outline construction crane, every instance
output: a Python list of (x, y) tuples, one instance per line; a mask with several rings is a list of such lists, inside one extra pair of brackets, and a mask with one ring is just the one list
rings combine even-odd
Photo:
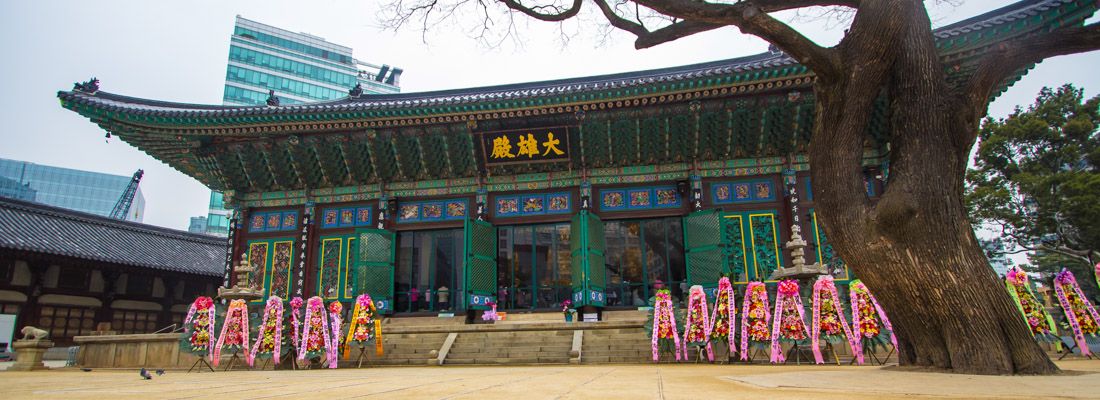
[(139, 184), (143, 176), (143, 170), (139, 169), (134, 174), (130, 182), (114, 206), (109, 216), (110, 218), (124, 220), (132, 205)]

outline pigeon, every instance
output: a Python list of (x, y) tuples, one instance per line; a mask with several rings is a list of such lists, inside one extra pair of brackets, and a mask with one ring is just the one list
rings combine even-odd
[(145, 368), (141, 368), (141, 370), (139, 372), (140, 375), (143, 379), (148, 380), (152, 379), (152, 377)]
[(159, 376), (160, 376), (164, 374), (166, 372), (162, 369), (158, 369), (154, 372)]
[(84, 372), (90, 372), (93, 370), (90, 368), (82, 368), (80, 369)]

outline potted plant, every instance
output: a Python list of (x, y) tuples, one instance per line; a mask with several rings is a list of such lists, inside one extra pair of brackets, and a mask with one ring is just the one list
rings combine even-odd
[(562, 311), (564, 315), (566, 322), (572, 322), (574, 314), (575, 314), (575, 310), (571, 308), (572, 303), (569, 299), (562, 301)]

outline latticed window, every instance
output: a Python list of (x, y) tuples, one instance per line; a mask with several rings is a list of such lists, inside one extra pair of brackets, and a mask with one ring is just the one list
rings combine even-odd
[(143, 311), (117, 310), (113, 312), (112, 323), (112, 329), (120, 334), (136, 334), (151, 333), (156, 330), (157, 312)]
[(19, 313), (21, 306), (20, 304), (8, 303), (0, 303), (0, 314), (16, 315)]
[(48, 331), (51, 337), (55, 339), (70, 339), (74, 336), (90, 334), (94, 328), (94, 318), (95, 310), (90, 308), (58, 306), (42, 306), (38, 323), (38, 328)]

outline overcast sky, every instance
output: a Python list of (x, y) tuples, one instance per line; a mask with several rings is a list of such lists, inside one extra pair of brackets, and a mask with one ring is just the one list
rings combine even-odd
[[(82, 117), (60, 107), (55, 92), (70, 89), (73, 82), (99, 77), (103, 91), (145, 98), (207, 104), (221, 104), (230, 37), (235, 14), (292, 31), (309, 33), (354, 49), (355, 57), (366, 62), (396, 66), (406, 70), (401, 78), (402, 92), (412, 92), (555, 79), (665, 67), (755, 54), (766, 50), (766, 43), (728, 28), (687, 38), (646, 50), (634, 50), (632, 38), (620, 33), (605, 38), (589, 25), (566, 25), (566, 32), (581, 31), (562, 47), (556, 25), (518, 19), (523, 37), (492, 49), (470, 38), (465, 31), (449, 23), (426, 36), (427, 45), (418, 30), (406, 29), (396, 33), (379, 29), (377, 1), (191, 1), (5, 1), (0, 4), (0, 78), (5, 88), (0, 103), (0, 157), (71, 168), (129, 176), (138, 168), (146, 170), (141, 186), (146, 200), (145, 223), (186, 230), (190, 216), (206, 215), (209, 188), (118, 140), (103, 141), (105, 132)], [(1040, 87), (1072, 83), (1094, 96), (1100, 87), (1100, 52), (1045, 60), (990, 106), (992, 116), (1006, 116), (1016, 105), (1032, 103)], [(1009, 4), (1005, 1), (971, 0), (958, 7), (929, 1), (935, 26), (943, 25)], [(824, 46), (835, 43), (844, 30), (819, 20), (795, 25)]]

